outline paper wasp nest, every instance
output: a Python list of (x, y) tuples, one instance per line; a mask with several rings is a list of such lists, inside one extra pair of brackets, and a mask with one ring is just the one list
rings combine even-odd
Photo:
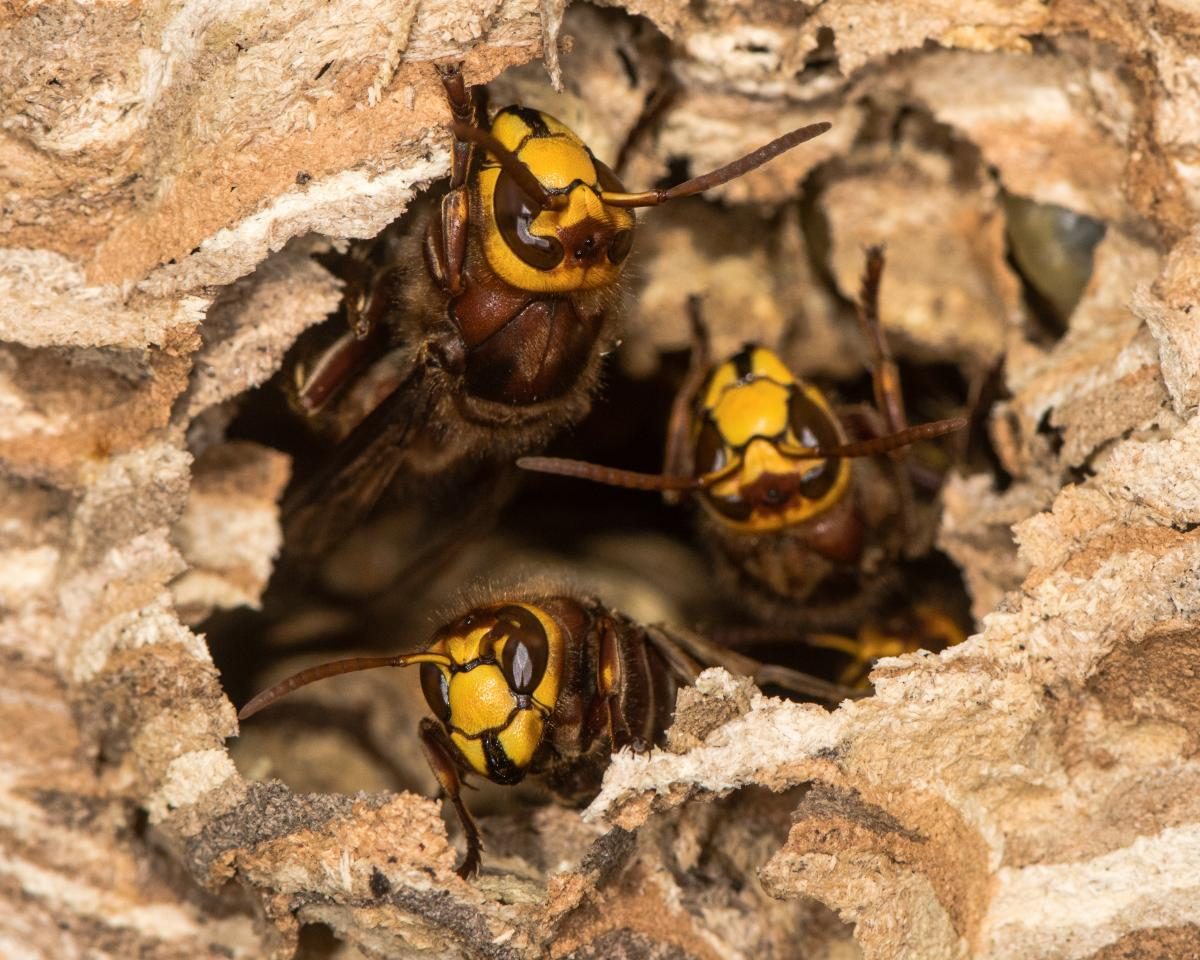
[[(336, 2), (325, 4), (30, 6), (0, 14), (0, 533), (0, 954), (15, 957), (216, 957), (303, 956), (556, 957), (1081, 958), (1200, 957), (1200, 13), (1189, 3), (635, 3), (624, 11), (540, 3)], [(242, 737), (198, 623), (259, 600), (281, 542), (275, 505), (290, 473), (286, 456), (227, 430), (299, 335), (337, 307), (340, 285), (309, 254), (334, 238), (374, 236), (449, 166), (444, 103), (431, 62), (461, 57), (470, 80), (561, 115), (604, 158), (633, 130), (648, 94), (669, 75), (676, 93), (630, 154), (627, 181), (650, 184), (674, 164), (704, 171), (794, 126), (829, 118), (833, 132), (720, 191), (723, 206), (697, 200), (646, 216), (619, 364), (633, 382), (686, 343), (685, 294), (704, 292), (719, 352), (745, 339), (778, 340), (789, 316), (807, 319), (794, 359), (802, 373), (851, 376), (858, 355), (845, 319), (868, 242), (889, 243), (883, 317), (908, 362), (956, 367), (964, 383), (991, 380), (990, 467), (949, 481), (938, 545), (962, 570), (979, 633), (950, 652), (883, 661), (872, 698), (834, 710), (764, 698), (718, 672), (687, 697), (669, 751), (616, 757), (600, 796), (584, 814), (552, 805), (494, 806), (489, 874), (463, 883), (438, 807), (414, 766), (410, 731), (421, 708), (375, 677), (307, 701), (358, 716), (385, 755), (373, 757), (331, 719), (269, 751), (270, 727)], [(682, 579), (705, 575), (690, 553), (633, 536), (580, 559), (623, 604), (619, 558), (650, 550)], [(288, 755), (307, 794), (252, 777), (255, 757)], [(671, 605), (644, 596), (649, 617)]]

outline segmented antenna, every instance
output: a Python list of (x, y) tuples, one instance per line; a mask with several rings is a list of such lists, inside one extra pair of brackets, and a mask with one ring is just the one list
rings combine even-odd
[(964, 418), (954, 418), (921, 424), (894, 433), (861, 441), (857, 441), (834, 446), (816, 447), (799, 447), (781, 443), (777, 445), (780, 452), (793, 457), (811, 459), (846, 458), (858, 458), (883, 454), (919, 441), (939, 437), (965, 427), (968, 421)]
[[(587, 480), (612, 486), (639, 490), (677, 492), (701, 490), (724, 478), (728, 471), (697, 478), (642, 473), (614, 468), (573, 459), (535, 456), (519, 458), (515, 464), (525, 470)], [(832, 446), (804, 447), (781, 444), (776, 445), (780, 452), (790, 457), (808, 459), (857, 458), (882, 454), (919, 441), (944, 435), (967, 426), (965, 417), (926, 423), (884, 436)]]
[(655, 206), (672, 200), (695, 195), (744, 175), (787, 151), (824, 133), (833, 126), (828, 122), (819, 122), (792, 131), (724, 166), (666, 190), (654, 190), (637, 193), (618, 193), (605, 191), (600, 194), (601, 200), (608, 205), (622, 207), (640, 207)]
[(666, 491), (685, 491), (699, 489), (704, 485), (700, 480), (688, 477), (674, 477), (623, 470), (572, 459), (536, 456), (519, 458), (516, 462), (518, 467), (526, 470), (588, 480), (608, 485), (639, 490)]
[(238, 720), (245, 720), (295, 690), (325, 678), (347, 673), (385, 667), (402, 667), (417, 663), (433, 663), (449, 667), (451, 661), (446, 655), (427, 653), (417, 653), (382, 657), (366, 657), (348, 658), (319, 665), (300, 671), (257, 695), (241, 708), (238, 714)]

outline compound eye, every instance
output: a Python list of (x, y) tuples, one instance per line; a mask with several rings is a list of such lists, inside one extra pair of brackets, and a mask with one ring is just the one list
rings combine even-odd
[(716, 473), (724, 469), (728, 463), (727, 448), (718, 429), (711, 421), (706, 419), (696, 440), (694, 475), (700, 477)]
[(507, 636), (501, 659), (501, 668), (508, 684), (514, 693), (529, 695), (539, 685), (545, 673), (549, 655), (549, 643), (545, 630), (537, 617), (523, 607), (507, 606), (497, 612), (498, 627), (505, 630)]
[(592, 161), (597, 173), (597, 181), (603, 192), (611, 193), (622, 193), (627, 192), (622, 182), (611, 168), (591, 155), (589, 151)]
[(450, 717), (449, 682), (446, 676), (438, 666), (432, 663), (422, 663), (419, 667), (421, 687), (431, 711), (438, 720), (444, 723), (448, 723)]
[(615, 265), (622, 263), (627, 257), (632, 247), (633, 237), (633, 230), (621, 230), (616, 233), (609, 245), (607, 256), (609, 261)]
[[(828, 447), (840, 443), (837, 428), (828, 413), (798, 390), (793, 390), (789, 402), (789, 424), (792, 435), (799, 444), (806, 447)], [(815, 500), (823, 496), (832, 488), (838, 477), (838, 460), (827, 459), (820, 462), (805, 474), (800, 488), (802, 495), (809, 499)]]
[(517, 257), (530, 266), (540, 270), (551, 270), (563, 263), (564, 251), (561, 243), (555, 238), (535, 235), (530, 230), (533, 220), (543, 211), (505, 171), (501, 170), (496, 183), (494, 194), (494, 213), (498, 229), (507, 245)]

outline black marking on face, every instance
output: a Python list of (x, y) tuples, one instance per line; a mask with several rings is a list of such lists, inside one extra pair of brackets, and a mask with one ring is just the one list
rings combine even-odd
[(511, 113), (519, 118), (530, 129), (532, 137), (543, 138), (552, 136), (552, 135), (541, 113), (533, 108), (518, 105), (514, 105), (506, 108), (503, 112)]
[(751, 345), (746, 345), (730, 360), (734, 365), (737, 381), (742, 382), (751, 377), (753, 370), (753, 359), (754, 347)]
[(505, 752), (498, 739), (497, 732), (489, 731), (482, 736), (482, 745), (488, 772), (488, 778), (494, 782), (503, 785), (513, 785), (520, 782), (525, 777), (525, 770), (515, 765)]
[(493, 200), (493, 211), (497, 227), (506, 244), (516, 256), (529, 266), (539, 270), (551, 270), (561, 264), (564, 258), (564, 248), (556, 238), (540, 236), (531, 232), (532, 222), (543, 211), (505, 170), (501, 170), (496, 182)]

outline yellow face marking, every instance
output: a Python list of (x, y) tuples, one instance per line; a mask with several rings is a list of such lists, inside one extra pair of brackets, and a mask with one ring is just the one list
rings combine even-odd
[(453, 743), (457, 747), (472, 769), (481, 775), (488, 776), (488, 768), (481, 740), (468, 738), (456, 732), (452, 732), (450, 736)]
[(778, 503), (757, 503), (745, 518), (735, 517), (717, 504), (720, 499), (740, 498), (757, 483), (765, 487), (773, 476), (792, 483), (827, 463), (823, 458), (793, 458), (782, 453), (778, 445), (811, 446), (816, 440), (810, 436), (797, 436), (791, 420), (793, 394), (799, 392), (835, 425), (838, 443), (845, 440), (840, 424), (822, 393), (813, 386), (797, 379), (776, 354), (760, 346), (716, 366), (705, 385), (695, 423), (696, 440), (706, 419), (715, 428), (720, 438), (728, 474), (699, 497), (707, 512), (727, 528), (750, 533), (770, 532), (801, 523), (828, 510), (846, 494), (851, 478), (850, 460), (837, 461), (837, 476), (822, 496), (812, 500), (796, 490)]
[(551, 190), (564, 188), (576, 180), (589, 184), (597, 184), (597, 172), (590, 156), (579, 139), (572, 135), (529, 140), (519, 153), (519, 157), (535, 174), (544, 187)]
[[(765, 379), (786, 387), (799, 382), (797, 378), (791, 373), (781, 359), (773, 352), (763, 347), (752, 347), (750, 355), (749, 375), (747, 379)], [(737, 365), (731, 358), (719, 364), (709, 376), (701, 405), (704, 410), (712, 410), (719, 404), (722, 397), (729, 389), (739, 387), (739, 377)]]
[(534, 710), (523, 710), (518, 713), (511, 724), (499, 733), (497, 738), (506, 755), (517, 768), (527, 767), (531, 761), (542, 738), (544, 723), (541, 715)]
[[(533, 128), (526, 122), (521, 113), (516, 111), (502, 110), (493, 118), (490, 130), (493, 136), (510, 151), (517, 151), (524, 140), (534, 134)], [(567, 127), (548, 115), (539, 112), (539, 116), (549, 129), (552, 135), (561, 135), (566, 139), (582, 146), (582, 141)]]
[(770, 380), (758, 379), (725, 392), (712, 410), (712, 417), (722, 437), (730, 447), (741, 447), (756, 437), (774, 437), (783, 435), (788, 427), (788, 409), (789, 389)]
[(466, 672), (460, 672), (452, 675), (449, 687), (450, 715), (452, 727), (469, 736), (476, 736), (484, 732), (502, 727), (516, 706), (515, 697), (498, 665), (484, 664)]
[(707, 410), (713, 409), (718, 403), (723, 394), (737, 383), (738, 377), (733, 363), (728, 361), (718, 365), (709, 376), (706, 389), (700, 405), (702, 409)]
[(752, 354), (752, 370), (755, 375), (769, 379), (781, 384), (791, 384), (799, 382), (795, 376), (774, 352), (762, 347), (755, 347)]
[(743, 456), (741, 472), (737, 480), (739, 484), (749, 484), (767, 474), (782, 475), (793, 473), (803, 474), (822, 465), (825, 461), (818, 459), (796, 460), (783, 456), (775, 445), (766, 440), (754, 439), (747, 447)]
[(583, 141), (575, 134), (573, 130), (561, 121), (550, 115), (539, 111), (539, 115), (541, 119), (546, 125), (552, 134), (562, 135), (582, 145)]
[[(820, 514), (839, 500), (849, 483), (850, 463), (844, 460), (839, 465), (838, 479), (823, 497), (813, 501), (797, 493), (776, 509), (755, 509), (746, 521), (739, 522), (718, 511), (707, 497), (701, 499), (709, 512), (727, 526), (749, 532), (769, 532), (797, 524)], [(713, 496), (726, 497), (738, 494), (740, 490), (769, 475), (786, 476), (793, 474), (802, 475), (825, 462), (818, 459), (799, 460), (785, 457), (768, 441), (756, 439), (747, 447), (739, 470), (726, 480), (713, 485), (710, 491)]]
[(492, 624), (488, 622), (476, 627), (463, 634), (450, 635), (444, 639), (445, 651), (452, 662), (460, 666), (479, 658), (483, 639), (490, 631)]
[(501, 111), (492, 120), (490, 131), (495, 138), (504, 146), (511, 151), (515, 151), (522, 140), (532, 134), (532, 129), (517, 112)]
[[(481, 736), (493, 731), (506, 755), (517, 767), (522, 768), (530, 763), (541, 741), (544, 728), (544, 715), (552, 711), (559, 695), (564, 654), (561, 631), (556, 621), (535, 605), (498, 604), (493, 610), (506, 606), (520, 607), (534, 616), (546, 634), (547, 656), (545, 671), (530, 695), (531, 706), (518, 710), (518, 699), (502, 669), (504, 651), (511, 638), (505, 637), (492, 645), (490, 662), (480, 662), (469, 670), (443, 671), (448, 677), (449, 729), (452, 740), (473, 770), (486, 776), (488, 772)], [(484, 658), (488, 652), (484, 640), (493, 632), (495, 621), (485, 609), (477, 614), (479, 625), (461, 633), (444, 636), (429, 649), (438, 652), (445, 652), (458, 668)]]
[(635, 215), (627, 209), (607, 206), (599, 199), (598, 173), (587, 149), (577, 135), (559, 121), (545, 114), (539, 114), (550, 135), (536, 133), (518, 114), (501, 112), (495, 119), (490, 132), (519, 158), (547, 190), (560, 190), (577, 183), (568, 195), (567, 206), (560, 210), (543, 210), (533, 220), (528, 231), (537, 236), (555, 238), (562, 244), (566, 255), (561, 263), (551, 269), (538, 269), (525, 262), (513, 251), (499, 229), (495, 216), (495, 189), (501, 172), (498, 166), (487, 166), (478, 170), (476, 184), (479, 201), (471, 216), (480, 218), (484, 253), (490, 266), (500, 278), (518, 289), (547, 293), (562, 293), (602, 288), (616, 282), (624, 264), (612, 264), (605, 255), (582, 264), (573, 257), (573, 249), (583, 236), (609, 237), (635, 227)]

